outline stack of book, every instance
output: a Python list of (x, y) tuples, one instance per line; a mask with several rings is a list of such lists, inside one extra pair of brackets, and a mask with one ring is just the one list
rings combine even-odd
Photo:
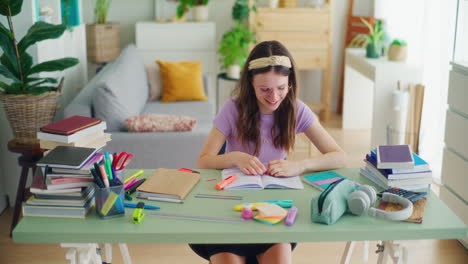
[(89, 172), (89, 168), (93, 166), (94, 162), (98, 162), (103, 159), (103, 153), (96, 153), (97, 149), (65, 146), (58, 146), (52, 150), (37, 163), (38, 168), (34, 176), (30, 191), (33, 195), (23, 205), (23, 215), (28, 216), (70, 217), (74, 218), (79, 217), (84, 218), (88, 214), (90, 209), (94, 203), (94, 198), (93, 178)]
[(415, 191), (428, 191), (432, 182), (432, 172), (428, 163), (425, 161), (415, 153), (410, 150), (409, 145), (385, 145), (383, 146), (379, 146), (366, 155), (365, 162), (367, 165), (359, 169), (361, 174), (381, 187), (385, 189), (396, 187), (403, 189)]
[(106, 123), (98, 118), (93, 118), (82, 116), (73, 116), (44, 126), (37, 133), (37, 138), (39, 139), (41, 148), (49, 150), (59, 146), (64, 146), (83, 147), (99, 149), (104, 147), (111, 138), (109, 133), (103, 133), (106, 128)]

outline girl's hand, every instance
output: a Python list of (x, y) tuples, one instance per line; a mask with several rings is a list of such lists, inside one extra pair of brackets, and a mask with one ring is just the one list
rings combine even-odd
[(273, 160), (268, 163), (268, 171), (269, 175), (276, 177), (299, 176), (304, 170), (299, 161), (292, 161), (286, 160), (280, 159), (282, 160)]
[(265, 166), (263, 165), (257, 157), (241, 152), (231, 152), (231, 155), (233, 155), (233, 159), (236, 166), (237, 165), (242, 172), (249, 175), (256, 175), (263, 174), (266, 170)]

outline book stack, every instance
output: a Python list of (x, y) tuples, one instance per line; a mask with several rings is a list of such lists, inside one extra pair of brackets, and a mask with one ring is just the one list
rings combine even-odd
[(385, 189), (396, 187), (407, 190), (418, 191), (428, 191), (432, 182), (432, 172), (428, 163), (425, 161), (415, 153), (411, 151), (409, 145), (384, 145), (378, 147), (367, 154), (364, 162), (367, 164), (359, 170), (361, 174), (381, 187)]
[(64, 146), (57, 146), (37, 162), (37, 166), (41, 168), (35, 171), (39, 172), (34, 176), (30, 191), (34, 195), (23, 204), (23, 214), (29, 216), (71, 217), (85, 217), (93, 203), (94, 188), (93, 187), (93, 178), (89, 171), (92, 166), (94, 166), (94, 162), (98, 162), (103, 159), (103, 153), (96, 153), (97, 149), (91, 148)]
[(94, 203), (94, 187), (92, 186), (92, 182), (86, 181), (80, 183), (48, 184), (47, 176), (44, 174), (46, 169), (42, 168), (41, 169), (37, 169), (34, 175), (30, 190), (33, 195), (28, 200), (24, 202), (22, 207), (24, 216), (56, 217), (71, 218), (85, 218), (89, 213)]
[(49, 150), (59, 146), (85, 147), (99, 149), (104, 147), (111, 138), (110, 134), (103, 132), (106, 128), (106, 123), (98, 118), (93, 118), (82, 116), (74, 116), (43, 126), (37, 134), (37, 138), (39, 139), (41, 148)]

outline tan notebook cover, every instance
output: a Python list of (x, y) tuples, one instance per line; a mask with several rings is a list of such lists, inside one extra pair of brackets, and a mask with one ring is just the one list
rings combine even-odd
[(170, 195), (174, 195), (178, 197), (183, 200), (186, 196), (200, 180), (200, 174), (180, 171), (171, 169), (159, 168), (152, 173), (142, 185), (137, 188), (137, 191), (151, 193), (157, 194)]

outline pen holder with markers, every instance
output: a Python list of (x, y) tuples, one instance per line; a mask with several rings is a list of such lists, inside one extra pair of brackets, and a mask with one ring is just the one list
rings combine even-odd
[(100, 217), (104, 219), (122, 216), (125, 214), (124, 201), (124, 189), (123, 185), (118, 185), (102, 188), (96, 185), (95, 186), (95, 202), (96, 212)]

